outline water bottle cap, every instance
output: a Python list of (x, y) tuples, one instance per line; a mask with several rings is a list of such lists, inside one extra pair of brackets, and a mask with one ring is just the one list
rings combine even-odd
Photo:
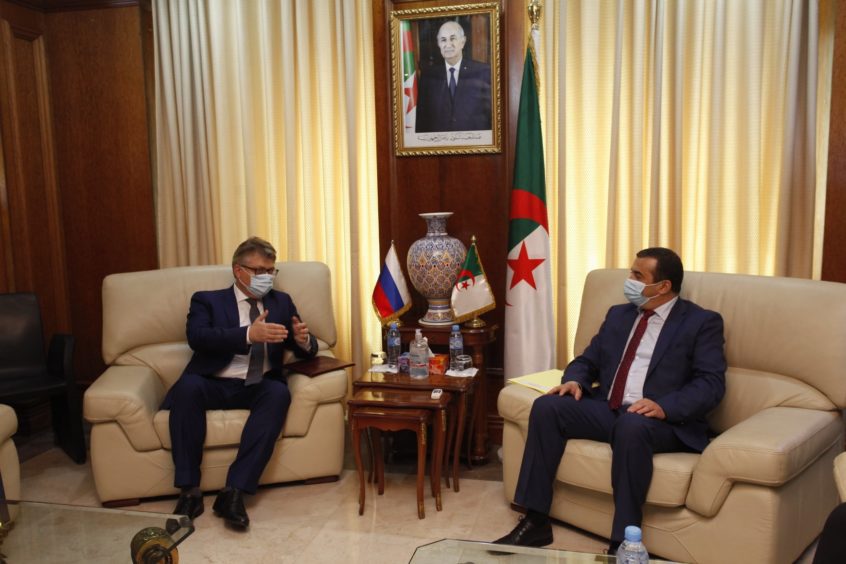
[(453, 332), (461, 330), (459, 329), (459, 324), (454, 324), (453, 326), (452, 324), (452, 330)]
[(640, 542), (642, 539), (642, 532), (640, 528), (636, 526), (626, 526), (624, 535), (626, 541), (633, 542)]
[(394, 322), (391, 322), (390, 327), (391, 329), (395, 329), (397, 328), (397, 324), (394, 320)]

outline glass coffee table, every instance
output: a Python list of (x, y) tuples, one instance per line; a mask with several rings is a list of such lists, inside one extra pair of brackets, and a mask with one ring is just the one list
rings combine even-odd
[[(593, 554), (551, 549), (523, 547), (452, 539), (444, 539), (417, 548), (409, 564), (464, 564), (468, 563), (479, 564), (523, 563), (528, 564), (559, 564), (617, 563), (616, 557), (603, 554)], [(650, 559), (650, 563), (664, 563), (668, 561)]]
[(165, 564), (178, 563), (178, 546), (195, 530), (192, 521), (186, 516), (168, 514), (21, 501), (0, 502), (0, 564), (22, 562), (35, 563), (83, 562)]

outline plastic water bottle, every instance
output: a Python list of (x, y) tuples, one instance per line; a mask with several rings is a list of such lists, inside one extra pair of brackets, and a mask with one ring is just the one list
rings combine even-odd
[(409, 373), (411, 378), (418, 379), (427, 378), (429, 374), (428, 367), (428, 345), (427, 340), (423, 337), (420, 328), (415, 331), (415, 339), (410, 348), (410, 368)]
[(627, 526), (624, 533), (625, 539), (619, 547), (616, 556), (618, 563), (631, 564), (647, 564), (649, 560), (649, 556), (646, 548), (642, 542), (642, 532), (640, 528), (636, 526)]
[(398, 364), (398, 360), (401, 350), (401, 338), (396, 322), (392, 322), (387, 332), (387, 363), (390, 368), (396, 368)]
[(450, 357), (449, 366), (451, 370), (460, 370), (463, 368), (459, 364), (457, 357), (464, 354), (463, 341), (462, 334), (458, 324), (453, 325), (449, 339), (449, 355)]

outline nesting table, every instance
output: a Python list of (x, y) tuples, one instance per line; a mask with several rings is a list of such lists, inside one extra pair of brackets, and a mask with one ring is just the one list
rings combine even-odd
[[(465, 425), (468, 396), (473, 390), (475, 378), (446, 376), (432, 374), (424, 379), (413, 379), (406, 373), (395, 373), (368, 372), (353, 382), (354, 394), (361, 390), (396, 390), (414, 392), (422, 392), (428, 396), (433, 389), (439, 388), (452, 395), (455, 404), (454, 409), (455, 416), (451, 418), (450, 431), (447, 436), (446, 454), (445, 458), (449, 459), (449, 452), (452, 448), (452, 468), (453, 488), (457, 493), (460, 489), (458, 474), (459, 460)], [(449, 471), (445, 474), (447, 487), (449, 487)]]
[(415, 432), (417, 437), (417, 506), (419, 519), (425, 518), (423, 496), (428, 424), (432, 424), (434, 439), (430, 469), (430, 477), (432, 492), (438, 512), (442, 509), (440, 485), (440, 474), (443, 462), (447, 418), (446, 412), (452, 396), (446, 392), (434, 399), (430, 392), (417, 390), (375, 389), (359, 389), (348, 402), (351, 434), (360, 487), (359, 496), (359, 515), (364, 514), (365, 484), (361, 456), (361, 434), (366, 430), (374, 431), (375, 435), (371, 450), (371, 468), (377, 483), (380, 496), (384, 491), (384, 467), (381, 449), (380, 431), (408, 430)]

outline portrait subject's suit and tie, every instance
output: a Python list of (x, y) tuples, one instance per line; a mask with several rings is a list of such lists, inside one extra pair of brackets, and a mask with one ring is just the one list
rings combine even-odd
[(450, 92), (447, 68), (442, 61), (430, 66), (423, 67), (420, 74), (415, 132), (464, 131), (491, 130), (491, 68), (488, 64), (466, 58), (462, 59), (454, 96)]

